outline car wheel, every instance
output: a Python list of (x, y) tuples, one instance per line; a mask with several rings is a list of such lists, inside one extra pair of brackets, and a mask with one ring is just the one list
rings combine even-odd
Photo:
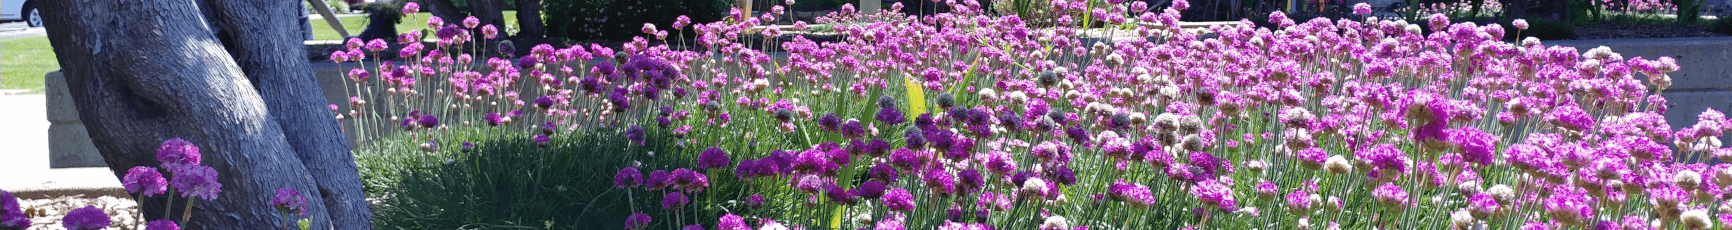
[(35, 8), (31, 6), (24, 6), (24, 19), (29, 27), (43, 27), (43, 19), (41, 15), (40, 10)]

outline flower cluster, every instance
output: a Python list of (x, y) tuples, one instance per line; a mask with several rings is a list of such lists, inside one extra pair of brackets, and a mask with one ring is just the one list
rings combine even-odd
[[(1504, 26), (1454, 22), (1440, 13), (1415, 22), (1369, 17), (1298, 20), (1277, 12), (1262, 20), (1277, 27), (1260, 27), (1250, 20), (1190, 29), (1177, 22), (1186, 0), (1155, 10), (1142, 1), (1044, 1), (1056, 16), (1048, 26), (1033, 26), (1018, 16), (991, 14), (976, 0), (945, 1), (951, 12), (927, 16), (899, 15), (900, 3), (880, 12), (840, 12), (823, 18), (843, 38), (821, 42), (798, 36), (774, 44), (784, 53), (767, 52), (757, 38), (779, 36), (783, 27), (765, 26), (781, 14), (736, 12), (719, 22), (676, 22), (673, 29), (692, 32), (697, 49), (681, 51), (640, 36), (622, 47), (536, 45), (527, 56), (478, 59), (462, 52), (480, 42), (463, 37), (477, 24), (447, 25), (435, 18), (428, 26), (442, 30), (437, 46), (402, 48), (403, 63), (375, 60), (351, 73), (356, 95), (381, 95), (388, 106), (351, 102), (352, 127), (405, 126), (418, 128), (363, 131), (401, 132), (418, 137), (442, 135), (450, 128), (481, 129), (557, 149), (549, 140), (566, 134), (620, 137), (631, 144), (624, 153), (681, 164), (633, 164), (616, 172), (613, 187), (662, 201), (635, 205), (719, 220), (720, 229), (857, 228), (888, 229), (971, 229), (1031, 226), (1041, 229), (1137, 226), (1248, 229), (1271, 223), (1303, 229), (1582, 228), (1602, 223), (1680, 223), (1688, 227), (1710, 227), (1732, 181), (1732, 169), (1699, 163), (1711, 157), (1732, 158), (1732, 150), (1720, 143), (1732, 120), (1715, 110), (1702, 113), (1695, 125), (1678, 129), (1667, 123), (1664, 92), (1678, 66), (1673, 58), (1624, 57), (1604, 47), (1588, 50), (1544, 45), (1537, 38), (1506, 43)], [(625, 227), (647, 228), (649, 214), (632, 212)], [(665, 44), (668, 28), (646, 25), (642, 32)], [(388, 52), (357, 45), (344, 54)], [(689, 218), (673, 215), (671, 228)]]
[[(162, 169), (148, 166), (136, 166), (128, 170), (121, 180), (126, 192), (136, 194), (139, 198), (165, 194), (177, 194), (182, 198), (197, 197), (208, 201), (216, 199), (221, 191), (221, 186), (214, 168), (200, 164), (202, 157), (198, 147), (191, 142), (178, 138), (174, 138), (162, 142), (156, 155)], [(163, 219), (150, 222), (148, 226), (151, 229), (179, 228), (172, 220)], [(169, 172), (170, 177), (166, 177), (160, 170), (165, 170)], [(191, 209), (191, 200), (186, 203), (186, 209)], [(158, 221), (165, 221), (167, 224), (159, 224)], [(76, 229), (68, 225), (67, 229)]]

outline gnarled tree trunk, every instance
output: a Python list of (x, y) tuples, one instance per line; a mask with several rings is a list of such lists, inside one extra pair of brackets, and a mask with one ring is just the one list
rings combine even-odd
[(291, 149), (316, 181), (318, 193), (322, 198), (336, 229), (370, 229), (371, 211), (366, 200), (356, 165), (346, 141), (333, 114), (329, 111), (321, 88), (305, 56), (305, 46), (293, 35), (297, 31), (289, 29), (295, 23), (294, 7), (301, 7), (292, 1), (258, 0), (204, 0), (213, 8), (210, 20), (216, 22), (219, 37), (230, 37), (225, 44), (237, 63), (261, 96), (272, 115), (280, 126)]
[(545, 37), (546, 29), (540, 15), (542, 0), (516, 0), (516, 4), (517, 12), (516, 16), (519, 26), (519, 32), (514, 36), (522, 38), (538, 38)]
[[(314, 229), (370, 229), (370, 216), (360, 195), (358, 177), (333, 121), (320, 119), (316, 112), (326, 111), (310, 104), (321, 93), (313, 83), (293, 29), (293, 1), (211, 1), (201, 5), (193, 0), (81, 0), (38, 2), (44, 11), (49, 38), (64, 72), (81, 119), (85, 121), (95, 145), (118, 178), (133, 166), (158, 166), (154, 153), (163, 140), (179, 137), (200, 146), (204, 164), (216, 169), (223, 187), (215, 201), (197, 201), (186, 229), (275, 229), (282, 221), (279, 212), (268, 204), (277, 188), (294, 188), (309, 196), (308, 211)], [(162, 213), (165, 195), (146, 200), (146, 219), (178, 218), (180, 213)], [(207, 21), (230, 32), (219, 38)], [(176, 199), (176, 206), (185, 205), (187, 199)], [(215, 17), (205, 19), (201, 7)], [(223, 48), (228, 42), (235, 57)], [(339, 213), (334, 219), (327, 205)]]

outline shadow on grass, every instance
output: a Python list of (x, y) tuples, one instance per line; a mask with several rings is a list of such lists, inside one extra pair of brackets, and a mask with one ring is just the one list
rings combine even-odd
[[(690, 165), (695, 156), (681, 153), (665, 135), (651, 135), (646, 146), (631, 145), (616, 129), (554, 134), (548, 147), (538, 147), (527, 132), (505, 131), (498, 128), (467, 128), (447, 131), (433, 138), (441, 147), (430, 153), (419, 148), (425, 139), (416, 140), (405, 134), (355, 149), (360, 172), (375, 210), (375, 226), (381, 229), (622, 229), (625, 217), (634, 212), (633, 207), (656, 218), (659, 226), (665, 216), (653, 209), (662, 195), (638, 189), (614, 189), (611, 179), (619, 169), (639, 162), (641, 168), (659, 169)], [(467, 152), (461, 151), (462, 141), (475, 142), (475, 150)], [(652, 157), (646, 152), (664, 153)]]

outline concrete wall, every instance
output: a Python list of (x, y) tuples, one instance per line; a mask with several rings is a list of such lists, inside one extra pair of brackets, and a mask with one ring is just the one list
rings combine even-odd
[(1708, 108), (1712, 108), (1724, 112), (1732, 112), (1732, 64), (1727, 63), (1732, 60), (1732, 37), (1713, 37), (1709, 38), (1625, 39), (1577, 40), (1545, 41), (1542, 44), (1574, 47), (1582, 51), (1605, 45), (1626, 58), (1643, 57), (1649, 59), (1667, 56), (1677, 59), (1680, 70), (1670, 74), (1674, 82), (1673, 86), (1662, 93), (1668, 100), (1667, 122), (1675, 128), (1687, 127), (1696, 123), (1696, 116)]

